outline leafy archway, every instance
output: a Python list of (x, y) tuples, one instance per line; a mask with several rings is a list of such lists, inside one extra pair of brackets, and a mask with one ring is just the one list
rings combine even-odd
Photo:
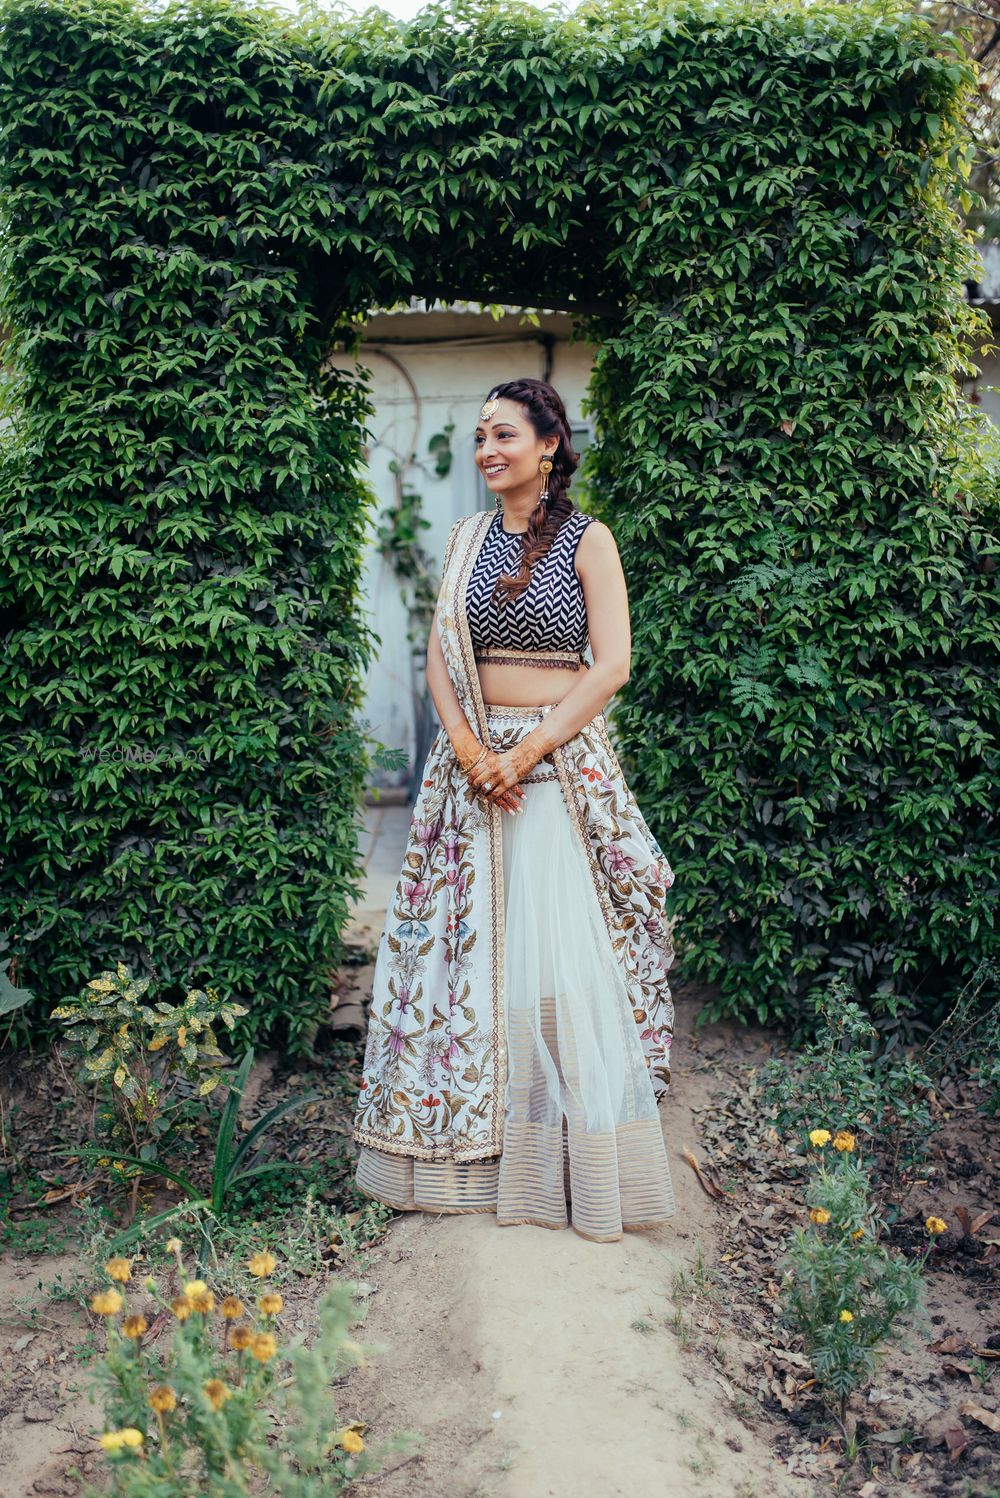
[(988, 662), (996, 542), (974, 427), (954, 388), (964, 336), (978, 325), (960, 292), (973, 261), (950, 200), (968, 170), (959, 117), (971, 72), (922, 21), (888, 7), (586, 5), (569, 17), (515, 5), (432, 7), (411, 23), (256, 10), (219, 0), (153, 9), (127, 0), (5, 0), (0, 68), (8, 382), (0, 500), (8, 565), (0, 591), (5, 842), (0, 921), (42, 1009), (119, 955), (170, 983), (211, 981), (251, 1002), (250, 1032), (300, 1044), (322, 1013), (347, 903), (357, 880), (356, 812), (366, 764), (358, 687), (372, 648), (356, 607), (366, 494), (359, 468), (368, 394), (355, 377), (320, 372), (331, 345), (355, 341), (366, 308), (404, 295), (465, 296), (572, 308), (599, 348), (592, 398), (599, 438), (593, 469), (602, 514), (615, 529), (631, 589), (634, 667), (618, 720), (635, 789), (678, 873), (674, 905), (683, 973), (719, 981), (722, 1007), (766, 1016), (796, 1010), (839, 970), (882, 1010), (942, 1004), (996, 946), (997, 829), (986, 792), (997, 767), (998, 693)]

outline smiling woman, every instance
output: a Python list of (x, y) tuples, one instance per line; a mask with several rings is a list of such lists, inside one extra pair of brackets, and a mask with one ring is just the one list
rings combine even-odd
[[(356, 1182), (365, 1193), (403, 1210), (496, 1212), (498, 1223), (572, 1228), (597, 1242), (620, 1239), (625, 1229), (661, 1223), (677, 1211), (656, 1104), (668, 1085), (674, 1009), (666, 977), (674, 952), (664, 916), (664, 898), (675, 877), (631, 795), (607, 734), (603, 708), (629, 672), (630, 636), (626, 588), (615, 542), (608, 527), (572, 508), (567, 489), (577, 463), (562, 399), (546, 381), (522, 379), (495, 387), (484, 404), (476, 430), (476, 462), (496, 497), (496, 514), (464, 516), (451, 531), (428, 653), (427, 680), (443, 725), (430, 748), (414, 810), (404, 863), (380, 942), (354, 1138), (360, 1146)], [(582, 660), (589, 634), (595, 665)]]
[[(561, 700), (578, 682), (581, 655), (588, 641), (588, 588), (596, 615), (598, 594), (620, 582), (615, 633), (606, 632), (599, 661), (602, 673), (617, 666), (622, 681), (628, 674), (629, 634), (626, 606), (623, 620), (624, 580), (605, 546), (579, 548), (585, 531), (608, 529), (572, 508), (566, 489), (578, 463), (564, 406), (558, 394), (543, 381), (521, 380), (499, 387), (484, 406), (475, 433), (476, 462), (496, 500), (497, 516), (476, 560), (466, 599), (483, 698), (512, 705), (532, 705)], [(539, 652), (562, 652), (564, 658), (537, 658)], [(611, 680), (604, 702), (621, 683)], [(539, 679), (538, 665), (547, 667), (544, 681)]]

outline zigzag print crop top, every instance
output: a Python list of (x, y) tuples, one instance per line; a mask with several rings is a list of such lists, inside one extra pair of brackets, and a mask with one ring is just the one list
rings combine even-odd
[(546, 556), (536, 566), (529, 585), (516, 600), (499, 605), (491, 597), (501, 573), (517, 571), (522, 532), (507, 532), (498, 511), (486, 533), (467, 585), (465, 600), (472, 643), (475, 651), (497, 648), (528, 651), (549, 650), (584, 651), (589, 637), (583, 585), (574, 567), (576, 548), (585, 529), (596, 518), (574, 510), (561, 525)]

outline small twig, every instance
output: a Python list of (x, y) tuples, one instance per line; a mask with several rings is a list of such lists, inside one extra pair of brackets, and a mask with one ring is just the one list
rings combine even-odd
[(10, 1210), (13, 1217), (54, 1205), (69, 1198), (74, 1198), (93, 1189), (95, 1185), (99, 1184), (102, 1178), (100, 1174), (96, 1174), (88, 1180), (66, 1188), (48, 1199), (44, 1199)]

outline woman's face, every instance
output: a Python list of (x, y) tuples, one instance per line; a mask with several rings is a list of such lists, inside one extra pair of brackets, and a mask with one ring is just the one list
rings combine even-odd
[(554, 435), (543, 439), (538, 437), (524, 407), (508, 399), (501, 399), (492, 417), (487, 421), (478, 421), (475, 434), (475, 460), (493, 494), (510, 494), (540, 485), (539, 462), (545, 454), (551, 455), (558, 446), (558, 437)]

